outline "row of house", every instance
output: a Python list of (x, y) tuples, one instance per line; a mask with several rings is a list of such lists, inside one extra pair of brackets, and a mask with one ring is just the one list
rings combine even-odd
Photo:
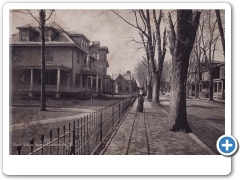
[[(92, 91), (97, 92), (110, 92), (111, 90), (110, 85), (111, 79), (107, 72), (108, 67), (109, 67), (107, 55), (109, 52), (108, 46), (101, 46), (99, 41), (95, 41), (91, 42), (85, 35), (77, 32), (64, 31), (57, 23), (51, 23), (45, 26), (45, 54), (46, 72), (44, 77), (46, 85), (45, 87), (47, 95), (53, 95), (58, 97), (64, 94)], [(10, 70), (11, 78), (10, 76), (12, 92), (18, 94), (28, 94), (30, 97), (41, 93), (41, 37), (39, 29), (28, 25), (17, 27), (19, 33), (13, 34), (10, 38)]]
[[(213, 98), (216, 99), (225, 99), (225, 63), (220, 61), (213, 61), (212, 65), (213, 77)], [(209, 81), (210, 79), (209, 75), (209, 71), (205, 63), (200, 63), (199, 86), (199, 98), (209, 98)], [(190, 69), (188, 79), (187, 87), (188, 89), (187, 95), (190, 96), (195, 96), (197, 89), (196, 87), (197, 83), (197, 70), (196, 63), (191, 63), (189, 66)]]

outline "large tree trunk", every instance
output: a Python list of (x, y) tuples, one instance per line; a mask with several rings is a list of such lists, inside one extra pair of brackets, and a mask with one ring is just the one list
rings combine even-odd
[(213, 101), (213, 73), (211, 69), (209, 69), (209, 101)]
[(173, 58), (172, 71), (171, 92), (171, 96), (169, 114), (169, 120), (170, 130), (175, 131), (183, 131), (188, 133), (192, 131), (189, 125), (187, 120), (186, 105), (186, 79), (185, 66), (189, 66), (188, 65), (187, 57), (183, 56), (180, 56), (176, 54)]
[(172, 67), (171, 90), (171, 97), (169, 111), (169, 125), (171, 131), (182, 131), (188, 133), (192, 132), (187, 120), (186, 103), (186, 89), (187, 75), (189, 63), (189, 59), (195, 39), (196, 33), (198, 26), (200, 15), (198, 11), (194, 16), (192, 10), (177, 10), (177, 30), (175, 35), (175, 33), (172, 22), (170, 18), (170, 13), (168, 17), (171, 23), (170, 26), (171, 31), (169, 38), (172, 51), (171, 50), (172, 58)]
[(45, 26), (45, 14), (44, 10), (42, 10), (40, 11), (41, 29), (41, 57), (42, 61), (41, 74), (41, 108), (40, 110), (42, 111), (46, 111), (46, 107), (45, 94), (45, 37), (44, 32), (45, 34), (44, 30)]

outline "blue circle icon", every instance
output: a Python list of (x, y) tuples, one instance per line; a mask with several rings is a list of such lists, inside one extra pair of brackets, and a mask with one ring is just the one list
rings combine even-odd
[(229, 156), (235, 153), (238, 147), (238, 143), (236, 139), (232, 136), (222, 135), (224, 136), (221, 136), (218, 140), (216, 145), (218, 150), (222, 155)]

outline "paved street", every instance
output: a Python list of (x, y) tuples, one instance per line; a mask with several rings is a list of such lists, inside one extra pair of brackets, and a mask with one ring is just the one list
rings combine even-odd
[(188, 134), (181, 132), (172, 132), (167, 129), (167, 117), (169, 101), (169, 97), (161, 97), (161, 102), (162, 106), (154, 107), (146, 100), (144, 101), (145, 113), (136, 113), (137, 102), (136, 102), (126, 118), (121, 125), (115, 135), (108, 143), (106, 147), (102, 152), (102, 154), (110, 155), (113, 154), (122, 154), (137, 155), (141, 154), (176, 155), (196, 155), (219, 154), (216, 149), (215, 145), (218, 137), (224, 134), (224, 115), (225, 111), (224, 104), (220, 103), (210, 103), (198, 100), (188, 100), (187, 103), (188, 119), (193, 132)]
[[(194, 134), (205, 144), (213, 151), (219, 155), (216, 145), (217, 140), (220, 136), (225, 134), (225, 103), (216, 101), (217, 102), (209, 102), (205, 100), (187, 99), (187, 110), (188, 120)], [(159, 109), (163, 108), (166, 112), (168, 112), (169, 100), (170, 97), (163, 96), (160, 98), (162, 107)]]

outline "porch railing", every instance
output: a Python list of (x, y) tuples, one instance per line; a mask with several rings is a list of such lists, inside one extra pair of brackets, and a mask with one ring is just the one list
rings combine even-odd
[(15, 147), (18, 155), (24, 154), (35, 155), (83, 155), (98, 154), (104, 146), (106, 139), (110, 136), (114, 129), (121, 121), (125, 115), (129, 108), (135, 101), (136, 97), (130, 97), (110, 107), (104, 108), (90, 114), (79, 119), (74, 120), (68, 124), (62, 127), (55, 127), (51, 129), (48, 135), (42, 134), (39, 139), (31, 139), (27, 147), (23, 144), (19, 144)]
[[(85, 87), (68, 86), (62, 86), (62, 85), (59, 88), (61, 93), (62, 92), (86, 92), (87, 90), (87, 88)], [(13, 85), (14, 90), (19, 91), (30, 91), (31, 85), (23, 85), (15, 87)], [(55, 92), (57, 89), (57, 85), (45, 85), (45, 91), (51, 91)], [(41, 85), (33, 85), (32, 91), (41, 91)]]

